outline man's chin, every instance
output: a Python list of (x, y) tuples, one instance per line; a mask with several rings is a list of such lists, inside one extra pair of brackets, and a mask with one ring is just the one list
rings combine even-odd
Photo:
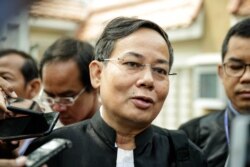
[(250, 103), (246, 105), (241, 107), (240, 113), (242, 114), (246, 114), (250, 115), (250, 104), (249, 106)]
[(243, 114), (250, 115), (250, 109), (247, 110), (247, 109), (243, 110), (242, 109), (241, 114)]
[(64, 125), (68, 125), (73, 123), (70, 119), (66, 118), (64, 118), (60, 117), (59, 119), (62, 124)]

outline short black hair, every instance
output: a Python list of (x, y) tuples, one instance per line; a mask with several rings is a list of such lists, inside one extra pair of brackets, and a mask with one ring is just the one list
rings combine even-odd
[(232, 36), (237, 36), (246, 38), (250, 38), (250, 18), (247, 18), (245, 19), (241, 21), (240, 21), (230, 28), (228, 32), (227, 33), (222, 45), (222, 61), (223, 63), (226, 54), (228, 50), (228, 46), (229, 40), (230, 40)]
[(55, 61), (63, 61), (74, 60), (76, 63), (80, 72), (81, 77), (80, 80), (82, 84), (86, 87), (86, 91), (90, 91), (94, 89), (93, 88), (91, 84), (89, 73), (89, 65), (92, 60), (94, 60), (94, 49), (92, 45), (87, 42), (78, 40), (78, 39), (73, 38), (69, 37), (62, 37), (54, 42), (45, 52), (41, 60), (40, 65), (40, 70), (41, 80), (42, 78), (42, 71), (45, 64)]
[(12, 54), (14, 54), (18, 55), (23, 58), (24, 58), (25, 61), (23, 65), (20, 70), (25, 80), (25, 84), (26, 84), (30, 81), (34, 79), (39, 78), (39, 72), (37, 63), (33, 57), (27, 53), (26, 52), (15, 49), (2, 49), (4, 50), (0, 50), (0, 58), (3, 57), (8, 56)]
[(114, 46), (117, 40), (125, 37), (131, 34), (141, 28), (148, 28), (154, 30), (160, 34), (164, 39), (165, 40), (168, 47), (170, 58), (170, 70), (173, 63), (173, 49), (170, 42), (167, 34), (161, 27), (154, 23), (148, 20), (139, 19), (135, 18), (121, 17), (117, 17), (109, 22), (98, 40), (95, 47), (95, 55), (97, 60), (102, 60), (108, 58), (111, 54), (114, 48)]

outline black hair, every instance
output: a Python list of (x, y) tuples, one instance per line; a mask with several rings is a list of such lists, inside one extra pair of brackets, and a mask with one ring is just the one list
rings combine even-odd
[(40, 65), (40, 74), (42, 79), (42, 71), (45, 64), (55, 61), (67, 61), (71, 59), (75, 61), (77, 65), (80, 72), (80, 80), (82, 84), (86, 87), (86, 91), (90, 91), (94, 89), (93, 88), (91, 84), (89, 73), (89, 65), (92, 60), (94, 60), (94, 49), (92, 45), (87, 42), (78, 40), (70, 37), (62, 37), (54, 42), (45, 52), (41, 60)]
[(3, 57), (8, 56), (12, 54), (14, 54), (18, 55), (23, 58), (24, 58), (25, 61), (23, 65), (20, 70), (25, 80), (25, 84), (26, 84), (30, 81), (36, 78), (39, 78), (39, 74), (37, 62), (35, 60), (32, 56), (22, 51), (14, 49), (2, 49), (4, 50), (0, 50), (0, 58)]
[(237, 36), (246, 38), (250, 38), (250, 18), (246, 18), (248, 19), (245, 19), (239, 22), (230, 28), (228, 32), (227, 33), (222, 45), (222, 61), (223, 63), (226, 54), (228, 50), (228, 46), (229, 40), (230, 40), (232, 36)]
[(148, 28), (157, 31), (164, 39), (165, 40), (168, 47), (170, 58), (170, 70), (173, 63), (173, 49), (169, 40), (167, 34), (161, 27), (154, 23), (148, 20), (144, 20), (135, 18), (119, 17), (117, 17), (109, 22), (98, 40), (95, 47), (95, 54), (96, 58), (94, 59), (100, 60), (108, 58), (111, 54), (114, 48), (115, 43), (117, 40), (127, 36), (131, 34), (141, 28)]

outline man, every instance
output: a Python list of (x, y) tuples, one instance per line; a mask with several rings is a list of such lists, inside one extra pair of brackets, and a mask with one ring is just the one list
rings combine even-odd
[(28, 99), (31, 99), (37, 96), (39, 92), (41, 87), (41, 83), (39, 78), (39, 74), (37, 65), (34, 59), (29, 55), (24, 52), (13, 49), (8, 49), (4, 50), (0, 50), (0, 77), (4, 79), (8, 82), (9, 82), (9, 88), (15, 91), (16, 94), (20, 97)]
[(242, 114), (250, 114), (250, 70), (249, 66), (250, 60), (250, 19), (246, 19), (238, 23), (231, 28), (228, 32), (224, 40), (222, 47), (222, 64), (218, 66), (218, 74), (222, 81), (226, 93), (228, 98), (228, 104), (225, 110), (213, 113), (206, 116), (200, 117), (190, 121), (182, 125), (180, 129), (184, 130), (191, 140), (201, 148), (207, 158), (208, 166), (213, 167), (223, 167), (227, 158), (229, 149), (230, 141), (230, 130), (232, 119), (236, 116)]
[(72, 38), (64, 37), (54, 42), (45, 52), (40, 64), (40, 73), (43, 86), (44, 94), (41, 101), (48, 103), (54, 111), (60, 112), (60, 116), (59, 118), (62, 124), (66, 125), (78, 122), (92, 117), (92, 116), (99, 107), (99, 104), (97, 92), (92, 86), (90, 81), (89, 72), (89, 66), (90, 62), (94, 59), (94, 52), (93, 48), (89, 43), (77, 40)]
[[(96, 59), (90, 63), (90, 76), (93, 87), (97, 89), (100, 94), (102, 105), (100, 109), (91, 119), (69, 126), (58, 129), (48, 136), (37, 140), (31, 145), (27, 153), (33, 150), (45, 142), (53, 138), (65, 138), (72, 141), (73, 147), (63, 152), (49, 161), (47, 166), (58, 166), (63, 167), (76, 166), (93, 167), (97, 166), (108, 167), (119, 167), (123, 166), (130, 167), (139, 166), (150, 167), (182, 166), (206, 166), (206, 165), (199, 150), (183, 136), (183, 138), (171, 138), (172, 133), (165, 129), (151, 125), (151, 123), (159, 113), (168, 94), (170, 70), (173, 62), (173, 51), (167, 35), (159, 26), (150, 21), (132, 18), (117, 18), (108, 23), (103, 33), (97, 42), (95, 50)], [(186, 141), (182, 148), (178, 150), (172, 147), (178, 146), (171, 144), (182, 140)]]
[[(36, 62), (31, 56), (24, 52), (18, 50), (12, 49), (3, 49), (5, 50), (0, 50), (0, 78), (1, 82), (8, 82), (8, 88), (3, 88), (13, 91), (12, 95), (10, 96), (14, 96), (18, 95), (20, 97), (28, 99), (32, 99), (36, 97), (39, 93), (41, 88), (41, 82), (39, 78), (39, 74), (37, 64)], [(10, 150), (6, 150), (7, 152), (4, 151), (4, 145), (7, 144), (2, 141), (0, 141), (0, 157), (5, 158), (15, 157), (17, 155), (10, 155), (14, 152), (10, 152)], [(17, 154), (23, 154), (26, 145), (22, 141), (18, 150), (17, 149)], [(15, 147), (11, 146), (13, 150)], [(17, 143), (16, 146), (18, 146)]]
[[(71, 38), (61, 38), (54, 43), (48, 48), (43, 57), (41, 61), (40, 68), (40, 73), (44, 89), (44, 94), (41, 99), (44, 102), (49, 103), (53, 110), (60, 112), (60, 121), (65, 125), (71, 124), (86, 119), (90, 118), (99, 107), (99, 102), (96, 90), (91, 86), (88, 67), (90, 62), (94, 59), (94, 55), (93, 48), (90, 44)], [(0, 81), (2, 89), (6, 91), (6, 93), (10, 92), (8, 88), (3, 87), (9, 85), (3, 76)], [(12, 162), (10, 161), (2, 161), (5, 162)], [(10, 89), (11, 91), (14, 89)], [(1, 166), (1, 160), (0, 163)]]

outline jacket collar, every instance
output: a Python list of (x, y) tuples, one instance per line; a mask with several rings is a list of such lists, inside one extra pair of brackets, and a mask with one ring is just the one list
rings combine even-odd
[[(106, 123), (102, 118), (100, 114), (100, 111), (97, 111), (93, 117), (91, 119), (91, 124), (95, 131), (107, 144), (113, 148), (115, 148), (116, 134), (115, 130)], [(136, 136), (135, 141), (136, 145), (136, 149), (134, 151), (139, 152), (143, 151), (143, 148), (149, 143), (151, 143), (153, 135), (153, 128), (151, 124), (149, 127), (142, 132)]]

